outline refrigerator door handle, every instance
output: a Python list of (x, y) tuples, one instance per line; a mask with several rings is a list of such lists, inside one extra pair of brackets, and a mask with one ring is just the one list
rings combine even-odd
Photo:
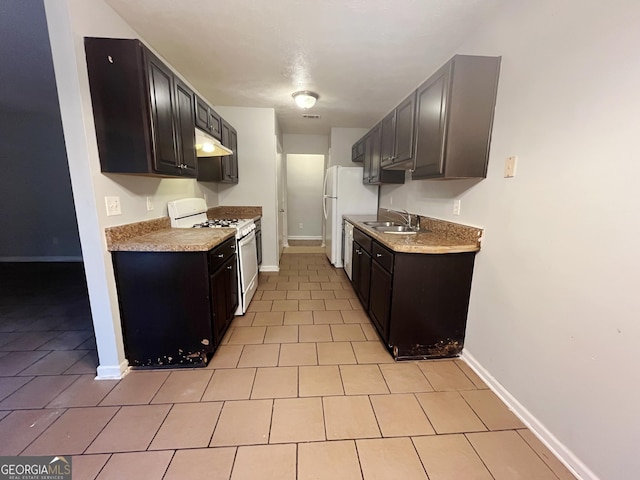
[(327, 210), (326, 206), (327, 198), (329, 198), (325, 195), (323, 195), (323, 211), (325, 220), (327, 220)]
[(326, 197), (327, 195), (327, 187), (328, 175), (328, 171), (326, 171), (325, 174), (323, 185), (323, 197)]

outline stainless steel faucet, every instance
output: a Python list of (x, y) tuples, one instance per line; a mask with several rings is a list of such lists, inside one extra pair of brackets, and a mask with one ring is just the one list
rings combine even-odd
[(415, 215), (415, 225), (416, 226), (412, 225), (412, 221), (413, 217), (408, 211), (403, 209), (399, 211), (393, 210), (386, 208), (382, 208), (388, 212), (400, 216), (405, 223), (407, 227), (412, 228), (419, 232), (420, 228), (420, 219), (419, 215)]
[(404, 210), (397, 211), (396, 213), (406, 222), (406, 226), (408, 227), (412, 227), (411, 222), (411, 218), (412, 218), (410, 213), (403, 209)]

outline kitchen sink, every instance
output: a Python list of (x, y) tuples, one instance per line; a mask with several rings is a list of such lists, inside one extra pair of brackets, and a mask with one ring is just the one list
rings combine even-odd
[(404, 225), (396, 225), (389, 226), (375, 226), (374, 229), (381, 232), (386, 233), (395, 233), (412, 234), (417, 233), (415, 229), (411, 227)]
[(369, 222), (364, 222), (365, 225), (371, 226), (375, 228), (382, 227), (389, 227), (402, 226), (402, 224), (396, 222), (390, 221), (371, 221)]

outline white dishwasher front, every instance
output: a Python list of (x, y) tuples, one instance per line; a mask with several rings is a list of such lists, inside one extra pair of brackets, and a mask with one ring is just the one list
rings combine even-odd
[(350, 223), (345, 221), (344, 224), (345, 233), (344, 256), (344, 268), (345, 272), (350, 280), (352, 279), (352, 256), (353, 234), (353, 225)]

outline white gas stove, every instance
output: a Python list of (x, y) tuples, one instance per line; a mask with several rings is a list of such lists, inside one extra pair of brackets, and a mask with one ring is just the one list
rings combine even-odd
[(172, 228), (236, 228), (236, 238), (240, 239), (246, 236), (251, 232), (255, 230), (255, 225), (252, 219), (224, 218), (226, 219), (208, 219), (206, 212), (208, 209), (204, 199), (198, 198), (189, 198), (168, 202), (168, 211), (171, 221)]
[(238, 277), (240, 300), (236, 315), (244, 314), (257, 288), (258, 278), (257, 249), (255, 235), (255, 225), (252, 219), (208, 219), (206, 213), (208, 209), (205, 201), (201, 198), (189, 198), (168, 202), (168, 211), (172, 228), (234, 228), (235, 232), (237, 257)]

